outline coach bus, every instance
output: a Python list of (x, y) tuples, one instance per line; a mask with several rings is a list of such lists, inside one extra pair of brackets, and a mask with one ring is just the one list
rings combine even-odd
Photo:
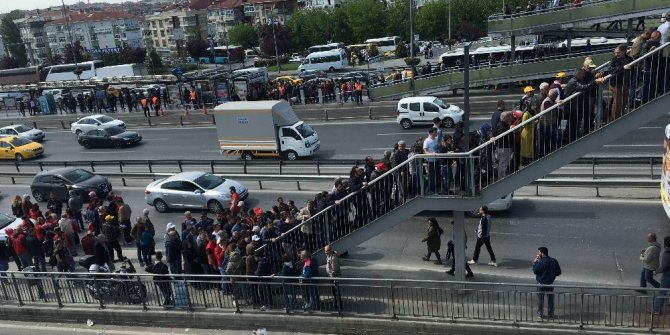
[(339, 49), (344, 49), (344, 43), (338, 42), (340, 43), (331, 43), (323, 45), (318, 45), (312, 46), (308, 48), (309, 53), (334, 50)]
[(381, 53), (389, 51), (395, 51), (397, 45), (401, 43), (400, 37), (396, 36), (390, 36), (392, 37), (375, 38), (366, 40), (365, 42), (366, 44), (373, 43), (377, 44)]
[[(89, 61), (77, 63), (55, 65), (51, 66), (47, 75), (45, 81), (63, 81), (65, 80), (90, 79), (97, 76), (96, 69), (104, 67), (104, 62), (101, 60), (95, 60), (93, 61)], [(78, 78), (74, 73), (75, 68), (81, 69), (82, 71)]]

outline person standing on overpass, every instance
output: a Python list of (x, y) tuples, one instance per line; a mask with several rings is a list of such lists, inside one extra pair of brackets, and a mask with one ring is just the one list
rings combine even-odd
[(548, 318), (554, 318), (554, 288), (546, 286), (544, 285), (552, 285), (557, 277), (561, 275), (561, 269), (557, 260), (548, 256), (548, 248), (544, 247), (538, 247), (539, 252), (535, 257), (533, 261), (533, 273), (535, 274), (538, 287), (538, 307), (537, 314), (541, 319), (545, 318), (544, 312), (544, 298), (546, 293), (548, 296)]
[[(658, 288), (660, 285), (653, 277), (653, 272), (659, 268), (659, 259), (661, 250), (661, 246), (657, 241), (656, 233), (648, 233), (647, 238), (648, 246), (640, 251), (640, 260), (643, 264), (643, 265), (640, 277), (640, 287), (645, 288), (647, 283), (651, 284), (654, 288)], [(646, 290), (640, 290), (639, 292), (645, 294)]]
[(479, 223), (477, 230), (477, 240), (473, 257), (473, 259), (467, 263), (473, 265), (479, 264), (478, 263), (479, 256), (482, 245), (485, 245), (492, 261), (487, 264), (492, 266), (497, 267), (496, 258), (490, 243), (490, 227), (492, 222), (490, 214), (487, 206), (483, 206), (479, 209), (479, 213), (481, 217)]

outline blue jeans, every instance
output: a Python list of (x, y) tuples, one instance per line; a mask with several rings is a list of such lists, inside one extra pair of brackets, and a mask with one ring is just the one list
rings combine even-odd
[(545, 294), (547, 295), (548, 305), (548, 316), (554, 316), (554, 303), (555, 297), (553, 293), (554, 287), (548, 287), (542, 286), (538, 288), (538, 308), (537, 310), (538, 314), (543, 315)]
[(7, 276), (5, 272), (9, 270), (9, 265), (8, 261), (0, 260), (0, 277), (5, 277)]
[(438, 161), (428, 161), (428, 178), (426, 188), (426, 193), (435, 193), (436, 189), (438, 175), (439, 163)]
[[(662, 291), (656, 292), (657, 294), (654, 303), (653, 311), (656, 313), (661, 313), (664, 305), (665, 303), (665, 296), (667, 295), (667, 291), (666, 290)], [(661, 279), (660, 286), (659, 288), (666, 289), (670, 288), (670, 275), (666, 275), (664, 274)]]
[(648, 281), (654, 288), (658, 288), (661, 284), (653, 278), (653, 271), (645, 268), (643, 267), (641, 271), (640, 280), (640, 287), (645, 288)]
[(447, 163), (446, 163), (441, 166), (442, 191), (443, 192), (448, 192), (450, 187), (450, 183), (453, 178), (451, 171), (451, 165)]

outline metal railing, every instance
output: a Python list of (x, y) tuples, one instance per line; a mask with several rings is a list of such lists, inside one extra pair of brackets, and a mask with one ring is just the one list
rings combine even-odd
[[(539, 292), (539, 285), (506, 283), (429, 281), (384, 279), (318, 278), (231, 276), (167, 275), (162, 278), (150, 275), (128, 274), (119, 275), (76, 273), (40, 273), (6, 272), (0, 287), (0, 303), (20, 306), (26, 308), (51, 306), (60, 308), (138, 310), (158, 309), (199, 311), (216, 310), (235, 312), (254, 312), (260, 309), (267, 313), (316, 314), (326, 317), (365, 317), (446, 322), (485, 322), (497, 325), (544, 327), (575, 326), (581, 329), (623, 328), (633, 330), (663, 330), (669, 327), (667, 318), (653, 315), (651, 309), (655, 300), (654, 294), (663, 290), (652, 289), (646, 294), (636, 293), (632, 287), (580, 286), (555, 285), (552, 292)], [(537, 312), (540, 298), (553, 300), (555, 308), (552, 319), (542, 319)]]
[[(443, 198), (480, 197), (484, 190), (503, 180), (509, 175), (517, 174), (546, 158), (561, 157), (561, 150), (622, 118), (626, 112), (633, 113), (645, 104), (670, 92), (670, 85), (654, 87), (644, 83), (641, 92), (632, 88), (633, 97), (641, 96), (640, 102), (633, 98), (631, 108), (626, 107), (629, 101), (626, 93), (633, 87), (637, 87), (637, 76), (631, 77), (632, 70), (627, 74), (611, 73), (598, 81), (615, 80), (618, 86), (612, 86), (612, 100), (607, 114), (602, 103), (602, 87), (593, 82), (573, 92), (568, 92), (562, 100), (557, 100), (559, 89), (551, 89), (540, 110), (538, 101), (532, 100), (523, 117), (522, 122), (508, 130), (502, 126), (496, 136), (485, 130), (480, 139), (471, 140), (469, 152), (456, 152), (446, 143), (449, 153), (410, 154), (407, 160), (365, 184), (360, 179), (352, 178), (349, 184), (349, 193), (342, 186), (329, 196), (328, 207), (293, 228), (279, 237), (278, 242), (265, 245), (258, 249), (273, 254), (281, 254), (287, 247), (293, 250), (303, 249), (315, 251), (358, 230), (418, 197)], [(643, 61), (658, 59), (661, 50), (670, 45), (668, 43), (630, 63), (633, 69)], [(645, 68), (644, 75), (654, 75), (653, 79), (666, 80), (665, 76), (658, 74), (656, 68)], [(503, 120), (509, 126), (512, 122), (509, 114), (503, 114)], [(596, 89), (599, 94), (591, 95), (590, 89)], [(421, 147), (432, 147), (426, 140)]]
[(559, 7), (547, 6), (548, 7), (543, 9), (537, 8), (532, 11), (528, 11), (524, 8), (520, 8), (523, 10), (517, 13), (513, 12), (510, 14), (500, 13), (489, 16), (489, 21), (509, 19), (523, 16), (536, 15), (550, 13), (555, 13), (558, 11), (565, 11), (577, 9), (606, 2), (611, 2), (615, 0), (584, 0), (579, 7), (576, 8), (572, 6), (572, 3), (561, 4)]

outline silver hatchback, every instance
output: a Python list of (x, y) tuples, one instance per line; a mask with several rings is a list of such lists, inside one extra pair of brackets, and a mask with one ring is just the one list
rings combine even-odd
[(223, 178), (209, 173), (198, 171), (191, 171), (177, 174), (173, 176), (150, 183), (145, 190), (145, 199), (147, 204), (154, 206), (157, 211), (162, 213), (167, 211), (171, 208), (183, 208), (206, 209), (213, 213), (218, 213), (228, 206), (230, 199), (230, 187), (234, 186), (242, 201), (248, 197), (248, 191), (246, 187), (237, 181)]

